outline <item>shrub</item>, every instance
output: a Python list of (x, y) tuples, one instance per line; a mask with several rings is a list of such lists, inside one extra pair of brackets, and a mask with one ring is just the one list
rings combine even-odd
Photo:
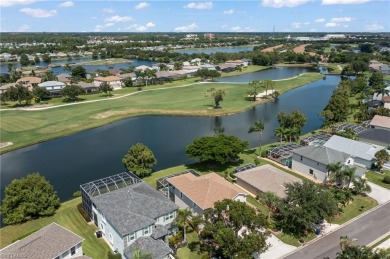
[(266, 157), (266, 150), (262, 150), (261, 155), (261, 157)]
[(254, 160), (254, 162), (256, 166), (260, 165), (261, 161), (262, 160), (256, 157)]
[(79, 212), (84, 219), (87, 223), (91, 221), (91, 219), (88, 214), (84, 209), (85, 208), (83, 208), (81, 203), (80, 202), (77, 206), (77, 208)]
[(74, 192), (72, 196), (73, 196), (73, 198), (81, 197), (81, 191), (77, 191), (75, 192)]
[(109, 251), (108, 250), (107, 258), (110, 259), (121, 259), (121, 257), (122, 259), (121, 254), (114, 254), (113, 252)]
[(390, 176), (384, 176), (383, 181), (385, 184), (390, 184)]

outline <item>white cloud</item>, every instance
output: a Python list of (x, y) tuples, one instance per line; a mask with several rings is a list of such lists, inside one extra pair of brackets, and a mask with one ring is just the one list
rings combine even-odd
[(180, 32), (186, 32), (193, 31), (199, 28), (196, 23), (191, 23), (193, 24), (182, 26), (177, 27), (173, 30), (175, 31)]
[(221, 28), (227, 28), (229, 26), (225, 24), (226, 25), (222, 25)]
[(94, 30), (95, 32), (99, 32), (104, 28), (110, 27), (114, 25), (116, 23), (107, 23), (103, 25), (96, 25), (96, 26)]
[(293, 7), (304, 4), (313, 0), (262, 0), (262, 5), (266, 7), (280, 8), (285, 7)]
[(185, 8), (194, 9), (200, 9), (198, 10), (205, 9), (211, 9), (213, 7), (213, 3), (211, 2), (196, 2), (198, 3), (193, 2), (188, 4), (187, 5), (183, 7)]
[(115, 11), (115, 9), (111, 8), (106, 8), (102, 9), (103, 12), (110, 13), (114, 13)]
[(371, 24), (367, 24), (364, 26), (365, 30), (370, 31), (379, 31), (384, 29), (384, 26), (380, 25), (376, 23), (369, 23)]
[(135, 24), (125, 29), (130, 29), (138, 31), (144, 31), (148, 30), (148, 29), (156, 26), (156, 24), (152, 22), (150, 22), (145, 25), (141, 25)]
[(315, 22), (320, 23), (324, 22), (326, 20), (323, 18), (318, 18), (320, 19), (316, 19)]
[(301, 26), (301, 23), (299, 22), (295, 22), (291, 24), (292, 27), (297, 29), (298, 28), (302, 27)]
[(133, 19), (132, 17), (128, 16), (122, 16), (116, 15), (105, 19), (105, 22), (113, 23), (124, 22), (132, 21)]
[(326, 27), (334, 27), (338, 26), (338, 24), (333, 22), (328, 22), (330, 23), (326, 23), (325, 26)]
[(307, 25), (311, 24), (309, 23), (311, 22), (305, 22), (302, 24)]
[(226, 10), (222, 13), (224, 14), (228, 14), (229, 15), (234, 13), (234, 10), (232, 9), (228, 10)]
[(250, 27), (246, 27), (234, 26), (235, 27), (231, 27), (230, 29), (235, 32), (252, 32), (255, 30)]
[(41, 9), (23, 8), (19, 11), (22, 12), (34, 17), (40, 18), (44, 18), (51, 17), (57, 14), (57, 11), (55, 10), (51, 10), (49, 11)]
[(65, 1), (67, 2), (64, 2), (58, 5), (60, 7), (70, 7), (74, 6), (74, 2), (70, 1)]
[(136, 10), (140, 10), (146, 8), (150, 6), (151, 5), (145, 2), (140, 2), (142, 3), (137, 4), (135, 7)]
[(365, 3), (370, 1), (372, 0), (322, 0), (322, 4), (324, 5), (328, 5), (343, 4), (360, 4)]
[(27, 31), (30, 27), (29, 25), (23, 25), (19, 27), (17, 31), (19, 32), (23, 32)]
[(6, 7), (20, 4), (21, 5), (25, 5), (33, 3), (39, 1), (37, 0), (1, 0), (0, 2), (0, 6), (2, 7)]
[(348, 22), (352, 21), (352, 18), (350, 17), (342, 17), (338, 18), (333, 18), (332, 17), (331, 22), (335, 23), (344, 22)]

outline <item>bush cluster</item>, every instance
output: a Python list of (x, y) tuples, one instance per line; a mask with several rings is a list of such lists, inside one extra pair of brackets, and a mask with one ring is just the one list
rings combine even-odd
[(390, 184), (390, 176), (386, 176), (383, 178), (383, 182), (386, 184)]

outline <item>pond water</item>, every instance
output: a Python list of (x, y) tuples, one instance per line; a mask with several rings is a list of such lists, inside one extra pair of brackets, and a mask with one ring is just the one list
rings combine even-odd
[(202, 136), (213, 135), (216, 130), (221, 130), (228, 135), (234, 135), (245, 141), (249, 141), (250, 147), (258, 146), (259, 139), (256, 133), (248, 134), (248, 128), (256, 121), (262, 118), (266, 124), (262, 139), (264, 144), (273, 142), (278, 140), (274, 137), (274, 129), (278, 127), (276, 116), (280, 111), (285, 110), (290, 112), (296, 109), (302, 111), (307, 117), (307, 123), (303, 129), (304, 134), (320, 127), (322, 123), (319, 113), (326, 105), (334, 89), (340, 81), (340, 76), (328, 76), (324, 79), (290, 91), (280, 96), (279, 100), (266, 103), (234, 115), (218, 117), (145, 116), (126, 119), (112, 124), (78, 133), (73, 135), (31, 146), (1, 155), (1, 192), (13, 179), (23, 177), (32, 172), (39, 172), (51, 182), (62, 200), (69, 199), (81, 184), (97, 179), (122, 172), (125, 170), (121, 162), (122, 158), (127, 151), (129, 147), (137, 143), (144, 143), (153, 151), (158, 161), (153, 170), (158, 170), (174, 166), (194, 162), (187, 157), (184, 150), (186, 145), (190, 144), (194, 139)]
[(236, 47), (230, 46), (232, 47), (219, 47), (207, 48), (203, 48), (185, 49), (175, 50), (175, 52), (191, 54), (195, 53), (198, 54), (202, 53), (209, 54), (215, 53), (218, 52), (233, 53), (237, 53), (243, 51), (253, 51), (254, 46), (234, 46)]

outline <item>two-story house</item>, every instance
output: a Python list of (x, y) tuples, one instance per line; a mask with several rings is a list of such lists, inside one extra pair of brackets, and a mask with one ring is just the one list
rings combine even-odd
[[(112, 249), (127, 258), (132, 258), (132, 249), (138, 247), (142, 250), (142, 246), (136, 246), (142, 243), (147, 245), (143, 252), (153, 252), (153, 258), (167, 258), (172, 252), (166, 243), (169, 235), (175, 230), (171, 224), (175, 219), (177, 215), (178, 206), (168, 199), (163, 194), (152, 188), (133, 174), (129, 173), (124, 173), (98, 180), (85, 184), (81, 185), (83, 206), (99, 229), (103, 237)], [(156, 255), (153, 251), (160, 252)]]

